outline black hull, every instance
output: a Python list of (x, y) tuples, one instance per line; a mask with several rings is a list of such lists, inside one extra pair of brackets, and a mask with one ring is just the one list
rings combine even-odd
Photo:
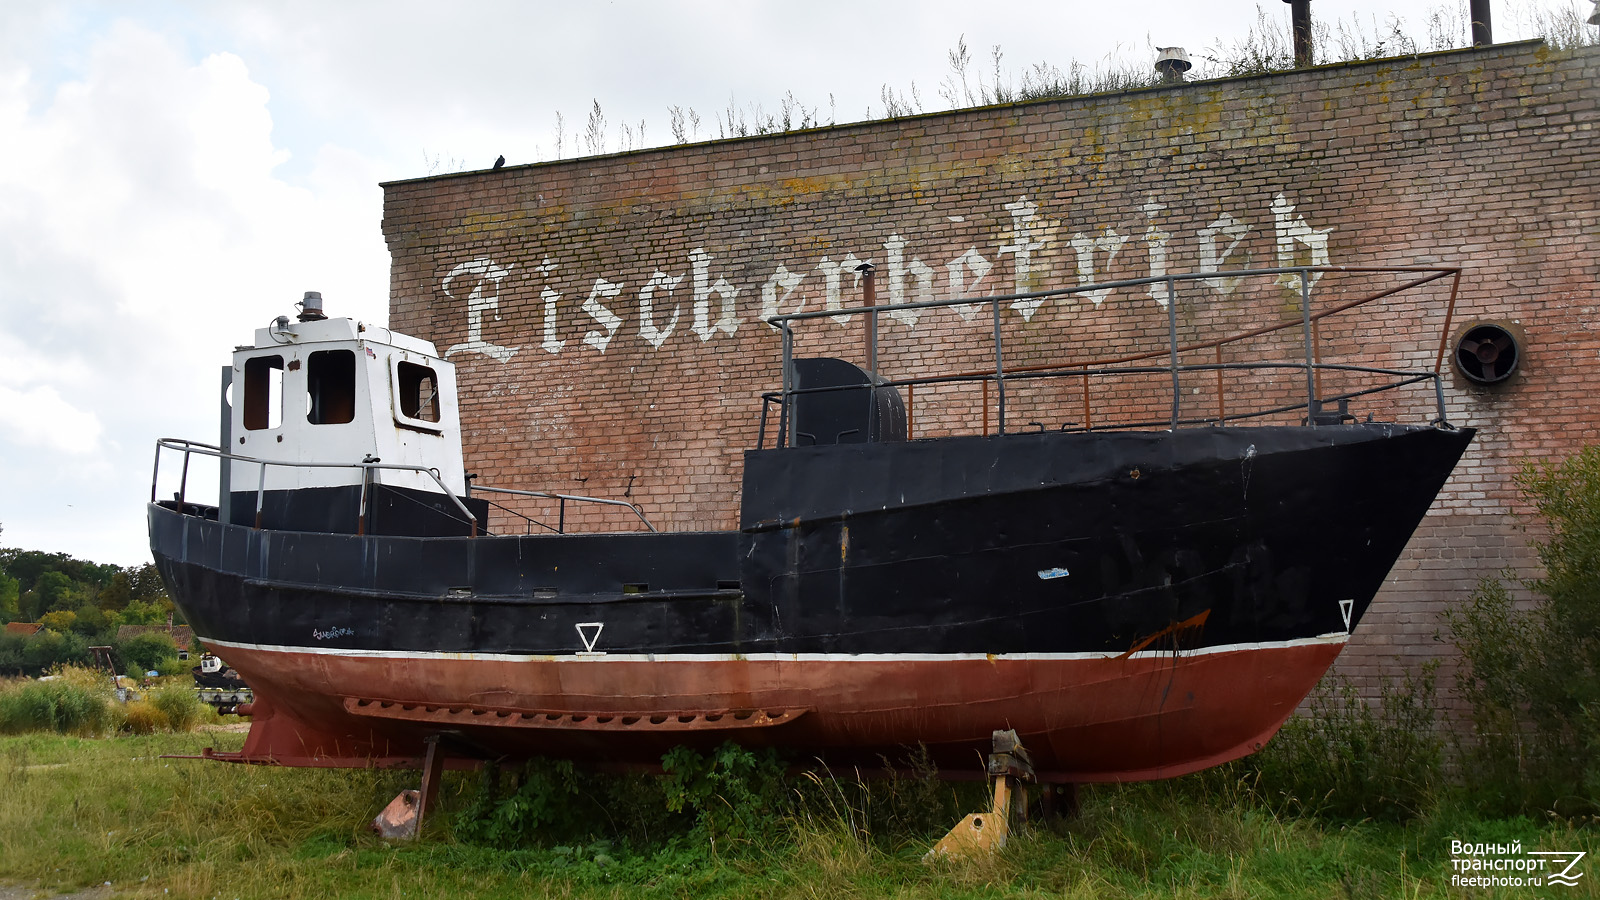
[[(560, 655), (590, 649), (616, 653), (1016, 653), (1122, 651), (1170, 626), (1207, 613), (1193, 647), (1286, 640), (1353, 629), (1472, 433), (1386, 425), (1337, 428), (1226, 429), (1098, 436), (1049, 434), (753, 452), (747, 456), (745, 533), (611, 534), (420, 538), (258, 531), (151, 508), (152, 550), (185, 614), (200, 634), (213, 639), (291, 647)], [(600, 643), (587, 649), (576, 623), (604, 620)]]

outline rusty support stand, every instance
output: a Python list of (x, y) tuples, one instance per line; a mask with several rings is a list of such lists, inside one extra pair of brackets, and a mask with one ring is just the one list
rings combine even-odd
[(424, 763), (421, 793), (417, 816), (417, 827), (419, 834), (429, 811), (437, 802), (443, 772), (444, 756), (439, 747), (439, 736), (433, 735), (426, 738), (427, 749)]
[(444, 754), (439, 747), (439, 737), (434, 735), (426, 738), (427, 749), (422, 771), (423, 775), (421, 790), (403, 790), (374, 820), (371, 827), (385, 838), (410, 841), (420, 835), (429, 810), (437, 801), (445, 761)]
[(987, 771), (994, 789), (990, 812), (969, 815), (959, 823), (924, 856), (925, 863), (941, 857), (967, 857), (998, 852), (1005, 844), (1012, 830), (1027, 823), (1028, 783), (1036, 781), (1031, 758), (1013, 729), (992, 733), (992, 751), (988, 758)]
[(1042, 814), (1045, 819), (1057, 818), (1070, 819), (1077, 817), (1079, 808), (1076, 784), (1068, 783), (1064, 784), (1040, 784), (1041, 794), (1040, 802)]

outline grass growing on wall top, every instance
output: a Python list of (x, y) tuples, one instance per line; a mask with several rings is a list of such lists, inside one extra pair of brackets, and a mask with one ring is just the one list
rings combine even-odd
[[(557, 111), (551, 135), (550, 159), (603, 155), (666, 145), (780, 133), (849, 123), (1031, 100), (1086, 96), (1155, 86), (1161, 80), (1153, 68), (1158, 50), (1148, 36), (1142, 43), (1117, 43), (1101, 58), (1088, 62), (1072, 59), (1060, 64), (1047, 60), (1016, 65), (998, 44), (974, 54), (962, 34), (945, 54), (946, 72), (931, 95), (912, 81), (909, 86), (881, 85), (878, 104), (857, 112), (839, 109), (831, 93), (826, 103), (808, 103), (789, 90), (774, 103), (755, 100), (740, 103), (732, 93), (725, 106), (706, 115), (683, 105), (666, 106), (668, 128), (654, 131), (671, 139), (652, 140), (647, 121), (610, 123), (598, 98), (594, 99), (581, 128), (569, 130), (565, 115)], [(1412, 56), (1471, 46), (1470, 18), (1465, 1), (1416, 7), (1397, 3), (1387, 15), (1325, 15), (1313, 4), (1314, 65)], [(1288, 6), (1258, 1), (1256, 23), (1241, 39), (1190, 45), (1191, 81), (1290, 71), (1295, 68)], [(1493, 25), (1497, 40), (1540, 38), (1556, 50), (1568, 50), (1600, 43), (1600, 29), (1588, 24), (1589, 2), (1574, 0), (1554, 9), (1528, 0), (1495, 0)], [(449, 154), (423, 152), (427, 175), (465, 171), (468, 163)], [(534, 162), (546, 158), (536, 146)]]

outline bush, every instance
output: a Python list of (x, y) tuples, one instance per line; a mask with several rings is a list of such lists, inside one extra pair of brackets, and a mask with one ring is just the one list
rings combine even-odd
[(131, 674), (143, 675), (146, 671), (159, 670), (164, 660), (176, 660), (178, 653), (176, 645), (167, 634), (156, 632), (147, 632), (131, 636), (116, 644), (115, 648), (120, 658)]
[(155, 668), (159, 675), (165, 677), (184, 676), (189, 675), (193, 667), (187, 662), (173, 656), (161, 660)]
[(145, 701), (165, 717), (168, 729), (178, 731), (188, 731), (210, 718), (210, 707), (199, 700), (191, 686), (180, 682), (173, 682), (154, 688), (146, 694)]
[(23, 674), (24, 668), (24, 653), (28, 638), (24, 635), (7, 632), (0, 632), (0, 676), (11, 676)]
[(148, 701), (142, 699), (130, 702), (125, 707), (125, 729), (133, 734), (144, 735), (171, 730), (171, 723), (163, 711)]
[(1466, 605), (1445, 615), (1464, 662), (1457, 689), (1472, 707), (1472, 738), (1461, 750), (1479, 803), (1490, 811), (1506, 813), (1553, 810), (1564, 815), (1600, 813), (1600, 447), (1590, 447), (1563, 463), (1540, 466), (1529, 464), (1518, 477), (1519, 486), (1549, 527), (1549, 539), (1533, 543), (1546, 574), (1522, 585), (1546, 599), (1532, 608), (1520, 608), (1501, 579), (1485, 579)]
[(739, 854), (767, 849), (788, 830), (783, 818), (793, 794), (785, 780), (785, 770), (771, 750), (758, 755), (729, 743), (706, 755), (680, 746), (663, 756), (663, 776), (602, 774), (586, 770), (564, 760), (533, 759), (510, 772), (514, 784), (502, 794), (500, 772), (493, 766), (484, 769), (476, 793), (455, 820), (455, 835), (462, 840), (504, 848), (550, 845), (570, 855), (594, 856), (601, 845), (609, 857), (613, 839), (633, 848), (654, 847), (663, 852), (674, 847), (690, 856)]
[(0, 675), (20, 675), (39, 676), (59, 665), (87, 665), (90, 661), (87, 641), (77, 634), (64, 634), (44, 629), (32, 635), (0, 633)]
[(25, 682), (0, 690), (0, 733), (11, 734), (42, 731), (90, 736), (114, 730), (121, 723), (120, 706), (111, 692), (109, 679), (89, 673), (101, 684), (84, 677), (61, 677), (48, 681)]
[(772, 748), (757, 754), (729, 742), (707, 756), (680, 745), (662, 757), (662, 784), (668, 809), (673, 812), (691, 811), (695, 818), (695, 834), (707, 840), (713, 853), (726, 852), (730, 844), (754, 847), (775, 836), (790, 793), (785, 784), (785, 769)]
[(1355, 820), (1368, 818), (1401, 822), (1425, 814), (1435, 801), (1443, 764), (1444, 739), (1436, 721), (1436, 662), (1398, 680), (1380, 679), (1378, 703), (1368, 703), (1349, 680), (1337, 674), (1326, 675), (1310, 696), (1307, 713), (1290, 719), (1265, 749), (1239, 764), (1253, 793), (1285, 812)]
[(15, 673), (37, 676), (59, 666), (87, 666), (90, 662), (88, 643), (82, 636), (75, 634), (66, 634), (44, 629), (24, 638)]

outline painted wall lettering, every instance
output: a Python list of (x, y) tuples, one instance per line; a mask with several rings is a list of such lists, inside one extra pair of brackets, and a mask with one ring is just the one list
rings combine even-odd
[[(1172, 235), (1160, 229), (1156, 223), (1157, 213), (1167, 209), (1166, 205), (1158, 202), (1152, 194), (1141, 208), (1147, 219), (1147, 226), (1144, 236), (1144, 242), (1148, 250), (1150, 278), (1158, 278), (1167, 275), (1167, 243), (1171, 240)], [(1169, 305), (1169, 286), (1165, 283), (1156, 282), (1149, 285), (1149, 295), (1164, 309)]]
[(593, 330), (586, 332), (583, 341), (603, 354), (622, 323), (622, 319), (599, 301), (603, 298), (613, 298), (621, 293), (625, 285), (613, 283), (598, 277), (582, 309), (606, 329), (604, 334)]
[[(709, 273), (711, 257), (703, 248), (696, 248), (690, 252), (693, 277), (693, 324), (691, 328), (702, 341), (708, 340), (718, 331), (733, 335), (737, 328), (737, 314), (735, 304), (738, 290), (720, 277), (712, 284)], [(711, 299), (714, 295), (720, 299), (720, 314), (715, 322), (711, 322)]]
[[(637, 316), (639, 338), (655, 350), (667, 348), (685, 316), (674, 292), (690, 279), (690, 332), (701, 342), (736, 333), (741, 315), (738, 299), (744, 289), (713, 273), (714, 256), (698, 246), (689, 253), (689, 272), (676, 274), (656, 268), (635, 295), (636, 310), (622, 308), (626, 283), (595, 275), (579, 309), (589, 322), (581, 343), (605, 354), (630, 316)], [(969, 247), (936, 268), (914, 252), (914, 242), (896, 228), (883, 243), (887, 305), (1041, 290), (1051, 285), (1035, 285), (1059, 224), (1040, 215), (1042, 207), (1025, 197), (1001, 205), (1005, 228), (993, 251), (1011, 257), (1011, 285), (1002, 287), (989, 281), (996, 265), (976, 247)], [(806, 284), (812, 273), (820, 275), (821, 308), (834, 312), (859, 305), (862, 258), (849, 251), (841, 258), (820, 256), (809, 272), (778, 264), (754, 292), (759, 300), (741, 313), (759, 320), (807, 309)], [(467, 339), (448, 348), (446, 356), (472, 351), (506, 363), (518, 350), (483, 340), (484, 314), (499, 316), (500, 286), (515, 266), (479, 256), (453, 267), (440, 286), (450, 298), (466, 300)], [(1273, 249), (1279, 266), (1328, 265), (1330, 229), (1314, 229), (1282, 193), (1268, 204), (1273, 220)], [(1194, 233), (1200, 272), (1218, 272), (1247, 267), (1251, 259), (1244, 243), (1256, 230), (1245, 220), (1227, 211)], [(1074, 232), (1069, 243), (1078, 286), (1111, 280), (1117, 258), (1131, 239), (1109, 225), (1090, 232)], [(1135, 245), (1144, 250), (1150, 278), (1161, 278), (1170, 272), (1173, 249), (1183, 247), (1161, 222), (1172, 210), (1152, 193), (1137, 209), (1145, 224)], [(567, 344), (559, 335), (562, 294), (552, 286), (558, 263), (546, 256), (533, 270), (542, 280), (542, 350), (559, 355)], [(912, 328), (943, 310), (895, 310), (880, 321)], [(1043, 298), (1013, 300), (1008, 307), (1029, 323), (1045, 305)], [(989, 318), (989, 304), (977, 302), (952, 308), (962, 320), (971, 323)], [(1205, 278), (1204, 286), (1224, 298), (1239, 290), (1240, 278)], [(1109, 288), (1097, 288), (1074, 295), (1098, 308), (1114, 293)], [(1167, 284), (1157, 281), (1143, 293), (1164, 309), (1168, 304)], [(1286, 274), (1278, 283), (1298, 291), (1299, 277)], [(850, 316), (829, 317), (842, 326), (852, 325)]]
[[(1329, 264), (1328, 235), (1333, 229), (1316, 230), (1310, 227), (1302, 216), (1290, 218), (1295, 208), (1281, 193), (1275, 196), (1272, 206), (1276, 227), (1278, 267), (1286, 267), (1299, 265), (1324, 266)], [(1279, 277), (1278, 283), (1296, 291), (1301, 289), (1299, 275), (1286, 274)], [(1314, 286), (1320, 278), (1320, 273), (1311, 273), (1309, 285)], [(1297, 250), (1297, 243), (1309, 252), (1303, 255)]]
[[(843, 299), (842, 278), (845, 272), (855, 279), (855, 285), (859, 288), (860, 274), (855, 270), (864, 263), (853, 254), (847, 254), (843, 260), (836, 262), (825, 256), (819, 260), (817, 268), (824, 276), (824, 290), (825, 310), (840, 310), (851, 304), (846, 304)], [(849, 325), (850, 316), (830, 316), (832, 321), (840, 325)]]
[[(760, 317), (762, 321), (785, 312), (781, 305), (798, 287), (805, 278), (804, 274), (794, 273), (781, 263), (763, 285), (761, 291), (761, 299), (762, 303)], [(786, 311), (789, 315), (804, 311), (805, 305), (803, 299)]]
[[(983, 282), (992, 269), (992, 264), (974, 248), (970, 248), (946, 264), (949, 286), (947, 300), (978, 295)], [(954, 307), (962, 319), (971, 322), (984, 312), (983, 304), (964, 304)]]
[[(552, 354), (558, 354), (565, 345), (565, 340), (556, 338), (557, 324), (557, 303), (560, 297), (559, 293), (546, 286), (541, 290), (541, 299), (543, 306), (543, 317), (542, 324), (543, 332), (542, 349)], [(549, 257), (545, 257), (542, 263), (535, 269), (546, 279), (558, 266)]]
[[(1232, 259), (1235, 251), (1252, 229), (1227, 212), (1198, 231), (1200, 272), (1218, 272), (1227, 269), (1242, 269), (1250, 267), (1248, 256), (1241, 260)], [(1231, 295), (1239, 288), (1242, 278), (1236, 276), (1204, 280), (1204, 284), (1223, 296)], [(1221, 239), (1228, 239), (1225, 248)]]
[[(1127, 238), (1106, 226), (1100, 235), (1091, 238), (1081, 233), (1075, 233), (1070, 242), (1076, 255), (1078, 280), (1079, 285), (1088, 285), (1096, 282), (1095, 252), (1106, 253), (1105, 267), (1108, 271)], [(1097, 308), (1111, 294), (1112, 289), (1106, 288), (1078, 293), (1077, 297), (1090, 300)]]
[[(914, 257), (907, 263), (904, 252), (908, 241), (898, 234), (892, 234), (885, 245), (888, 273), (889, 303), (894, 304), (929, 302), (934, 300), (934, 270), (920, 259)], [(922, 310), (897, 310), (889, 313), (890, 317), (908, 326), (914, 326), (920, 317)], [(908, 275), (915, 279), (915, 286), (909, 297), (906, 290), (906, 280)]]
[(654, 322), (654, 296), (657, 288), (662, 288), (669, 298), (684, 276), (673, 277), (657, 269), (639, 293), (639, 307), (640, 335), (655, 348), (659, 349), (674, 330), (679, 320), (680, 308), (674, 304), (670, 317), (664, 326), (658, 328)]
[(499, 294), (499, 282), (510, 274), (511, 266), (500, 266), (487, 258), (477, 258), (456, 266), (443, 280), (441, 287), (446, 294), (456, 299), (461, 299), (451, 290), (452, 284), (460, 280), (470, 282), (472, 286), (466, 298), (467, 306), (468, 336), (465, 342), (451, 346), (443, 353), (446, 358), (461, 352), (476, 352), (505, 363), (514, 356), (518, 348), (501, 346), (482, 340), (483, 313), (492, 311), (498, 320)]
[[(999, 253), (1013, 255), (1014, 293), (1032, 292), (1031, 263), (1033, 252), (1043, 248), (1043, 242), (1035, 239), (1033, 228), (1038, 206), (1024, 197), (1015, 202), (1005, 204), (1004, 208), (1011, 214), (1012, 222), (1011, 242), (999, 246)], [(1013, 301), (1012, 306), (1021, 313), (1025, 321), (1029, 321), (1043, 302), (1042, 298)]]

